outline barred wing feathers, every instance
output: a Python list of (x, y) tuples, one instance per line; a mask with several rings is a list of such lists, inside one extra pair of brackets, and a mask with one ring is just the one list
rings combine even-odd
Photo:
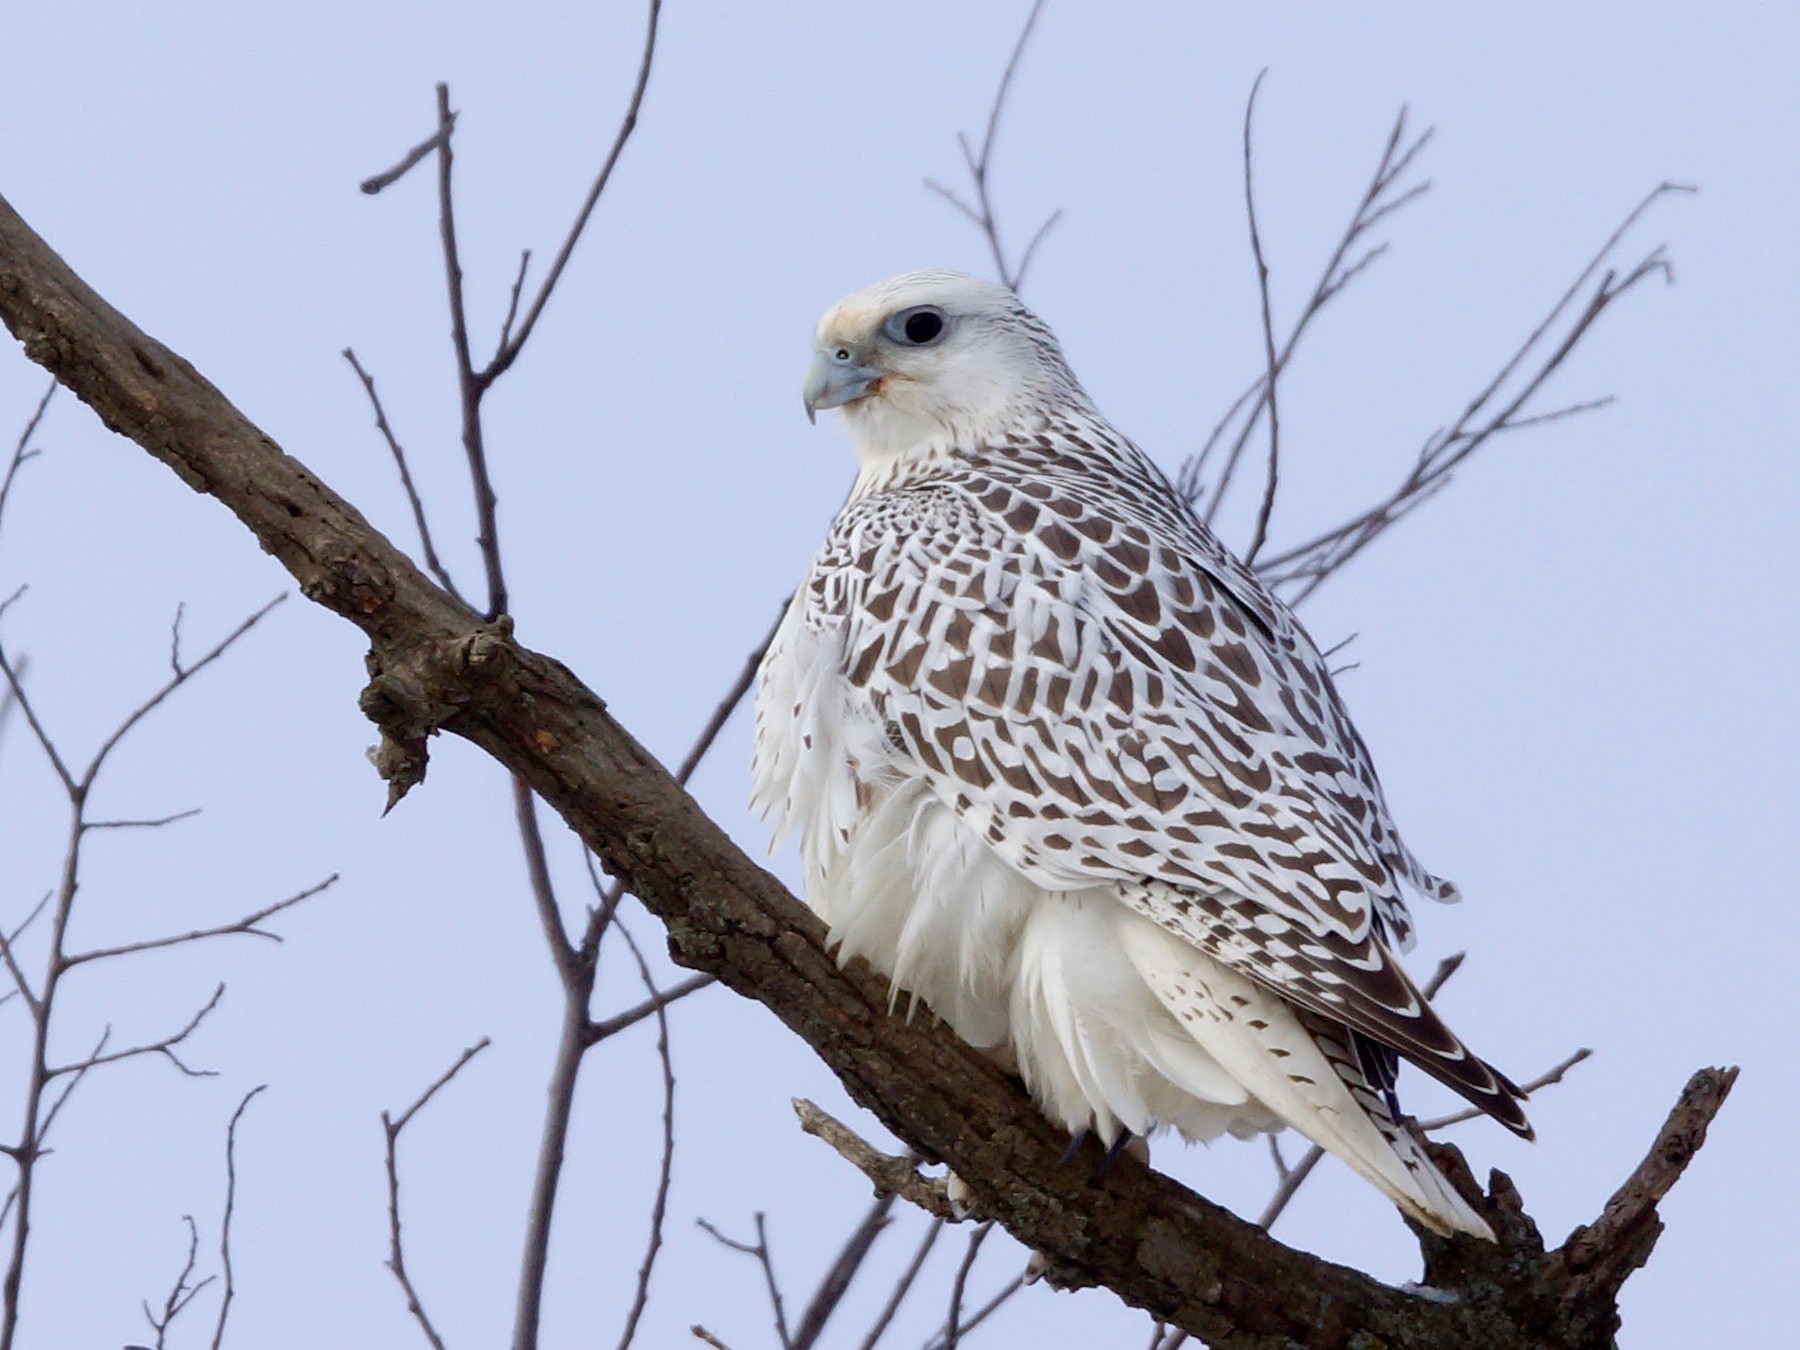
[(925, 482), (856, 497), (839, 517), (797, 603), (809, 623), (840, 626), (847, 682), (865, 693), (894, 753), (1027, 878), (1051, 891), (1113, 885), (1119, 898), (1170, 933), (1288, 1001), (1408, 1058), (1517, 1132), (1530, 1136), (1514, 1084), (1468, 1051), (1440, 1020), (1388, 951), (1384, 938), (1406, 946), (1412, 933), (1401, 883), (1448, 900), (1455, 889), (1426, 872), (1400, 842), (1369, 760), (1317, 650), (1290, 614), (1210, 536), (1133, 446), (1111, 438), (1097, 475), (1092, 441), (1104, 428), (1051, 428), (992, 453), (955, 459)]

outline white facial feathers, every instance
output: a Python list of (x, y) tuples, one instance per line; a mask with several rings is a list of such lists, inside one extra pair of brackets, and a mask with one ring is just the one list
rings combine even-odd
[(980, 444), (1038, 419), (1037, 410), (1051, 402), (1085, 401), (1052, 334), (1004, 285), (947, 270), (908, 272), (858, 291), (833, 306), (823, 317), (816, 332), (814, 365), (807, 386), (808, 409), (838, 407), (868, 473), (957, 445)]

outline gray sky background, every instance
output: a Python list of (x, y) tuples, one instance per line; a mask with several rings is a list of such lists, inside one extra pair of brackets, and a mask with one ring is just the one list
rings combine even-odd
[[(1477, 15), (1425, 4), (1050, 6), (1007, 111), (995, 186), (1013, 240), (1064, 209), (1024, 288), (1109, 416), (1172, 469), (1261, 364), (1241, 195), (1240, 114), (1260, 68), (1258, 185), (1278, 318), (1293, 314), (1361, 189), (1399, 105), (1439, 130), (1424, 165), (1435, 187), (1386, 230), (1394, 247), (1309, 337), (1282, 396), (1287, 473), (1275, 541), (1299, 539), (1380, 491), (1483, 383), (1635, 201), (1665, 177), (1703, 188), (1658, 207), (1624, 257), (1668, 241), (1679, 282), (1627, 298), (1554, 382), (1553, 403), (1617, 393), (1615, 408), (1491, 445), (1453, 487), (1311, 600), (1302, 615), (1325, 646), (1357, 632), (1345, 689), (1411, 843), (1469, 899), (1423, 913), (1415, 969), (1470, 951), (1442, 1006), (1477, 1049), (1523, 1079), (1584, 1044), (1597, 1056), (1535, 1102), (1536, 1146), (1478, 1123), (1456, 1133), (1476, 1166), (1509, 1170), (1551, 1240), (1598, 1212), (1697, 1065), (1739, 1062), (1745, 1072), (1704, 1153), (1664, 1209), (1670, 1231), (1625, 1298), (1627, 1345), (1756, 1344), (1789, 1317), (1796, 1256), (1795, 845), (1796, 169), (1798, 20), (1781, 5), (1509, 5)], [(183, 1213), (217, 1223), (225, 1120), (245, 1089), (267, 1082), (241, 1133), (232, 1345), (371, 1347), (420, 1343), (387, 1271), (379, 1111), (401, 1108), (477, 1037), (495, 1040), (403, 1141), (410, 1265), (452, 1346), (503, 1343), (559, 997), (524, 886), (501, 772), (461, 743), (438, 741), (430, 781), (386, 821), (358, 711), (362, 647), (347, 626), (296, 599), (130, 743), (100, 793), (100, 815), (205, 814), (161, 833), (94, 840), (75, 935), (96, 946), (222, 921), (340, 871), (338, 887), (280, 922), (286, 945), (222, 941), (72, 975), (60, 1049), (166, 1034), (224, 980), (227, 998), (189, 1050), (219, 1077), (189, 1081), (150, 1061), (94, 1076), (70, 1104), (43, 1168), (25, 1314), (30, 1346), (116, 1346), (144, 1336), (139, 1299), (160, 1300), (184, 1253)], [(853, 472), (841, 434), (805, 425), (797, 392), (816, 315), (843, 292), (913, 265), (989, 266), (980, 238), (920, 182), (959, 179), (955, 132), (979, 127), (1025, 6), (672, 3), (639, 135), (525, 358), (488, 404), (519, 635), (571, 664), (653, 750), (677, 759), (804, 566)], [(476, 584), (428, 172), (373, 200), (355, 187), (430, 130), (433, 80), (453, 85), (464, 249), (478, 347), (491, 343), (520, 246), (548, 258), (614, 130), (643, 22), (636, 4), (6, 4), (0, 191), (109, 299), (196, 364), (278, 440), (410, 547), (410, 518), (342, 347), (375, 371), (458, 578)], [(68, 400), (54, 406), (0, 533), (0, 591), (32, 583), (3, 626), (52, 729), (80, 757), (163, 675), (176, 603), (195, 652), (288, 583), (232, 520)], [(695, 1229), (697, 1215), (743, 1236), (765, 1210), (793, 1306), (868, 1200), (862, 1179), (792, 1124), (791, 1096), (849, 1110), (830, 1076), (760, 1008), (711, 990), (674, 1011), (680, 1147), (666, 1253), (641, 1346), (680, 1346), (699, 1321), (741, 1350), (772, 1344), (756, 1269)], [(554, 1253), (545, 1346), (612, 1344), (640, 1254), (658, 1130), (649, 1025), (601, 1049), (583, 1081)], [(54, 880), (63, 824), (49, 775), (16, 724), (0, 748), (0, 919), (14, 923)], [(1416, 1251), (1391, 1208), (1332, 1163), (1280, 1223), (1281, 1237), (1394, 1280), (1416, 1275)], [(1149, 1329), (1108, 1295), (1033, 1289), (974, 1344), (1138, 1346)], [(1158, 1151), (1159, 1166), (1251, 1213), (1272, 1184), (1258, 1145)], [(702, 801), (756, 853), (767, 836), (744, 810), (748, 731), (736, 719), (695, 784)], [(834, 1344), (855, 1344), (918, 1228), (913, 1216), (881, 1249)], [(892, 1345), (918, 1345), (937, 1323), (962, 1236), (952, 1235)], [(16, 1002), (0, 1008), (0, 1124), (14, 1129), (26, 1023)], [(16, 350), (0, 356), (0, 427), (9, 443), (44, 383)], [(1019, 1249), (993, 1241), (971, 1283), (977, 1297), (1015, 1273)], [(578, 850), (560, 835), (553, 848), (568, 903), (584, 899)], [(603, 975), (608, 1007), (638, 997), (621, 959)], [(1415, 1074), (1402, 1085), (1422, 1113), (1440, 1100)]]

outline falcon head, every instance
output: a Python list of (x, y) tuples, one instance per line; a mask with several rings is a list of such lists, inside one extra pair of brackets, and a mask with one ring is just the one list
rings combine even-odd
[(821, 409), (838, 408), (864, 460), (885, 461), (952, 446), (978, 444), (992, 433), (1018, 423), (1054, 397), (1080, 396), (1050, 330), (1025, 308), (1010, 289), (990, 281), (951, 271), (930, 270), (905, 273), (847, 296), (824, 315), (816, 331), (814, 359), (805, 381), (804, 400), (810, 419)]

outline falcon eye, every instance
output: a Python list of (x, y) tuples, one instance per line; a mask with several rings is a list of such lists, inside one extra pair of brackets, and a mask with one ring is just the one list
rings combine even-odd
[(934, 307), (923, 306), (895, 314), (884, 325), (885, 334), (896, 342), (911, 346), (927, 346), (937, 341), (946, 332), (947, 324), (944, 314)]

